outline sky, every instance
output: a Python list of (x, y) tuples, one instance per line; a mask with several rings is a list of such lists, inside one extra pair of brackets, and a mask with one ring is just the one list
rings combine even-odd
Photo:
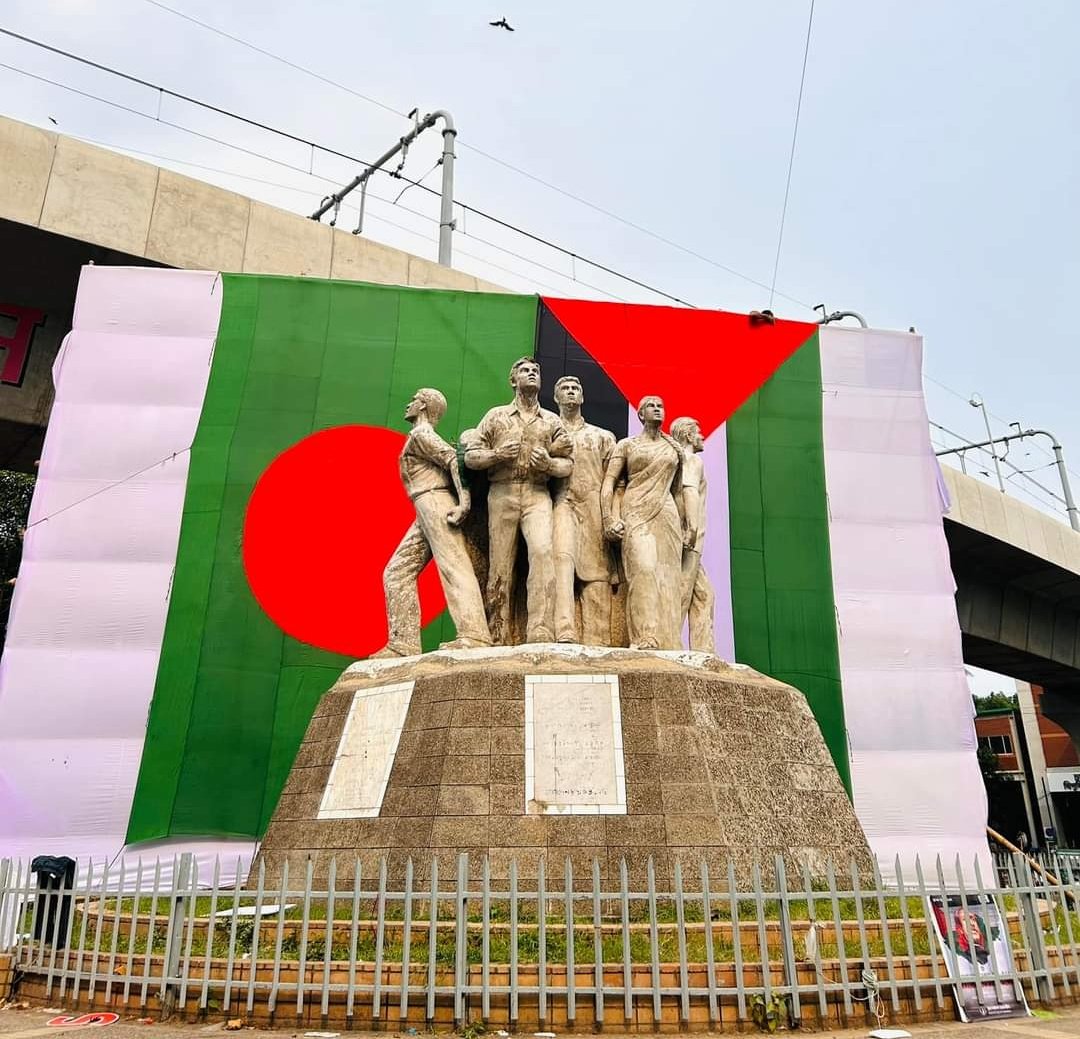
[[(459, 127), (455, 198), (698, 306), (744, 311), (769, 305), (811, 0), (677, 0), (661, 5), (630, 0), (418, 0), (287, 3), (269, 0), (4, 0), (0, 25), (365, 160), (385, 151), (410, 125), (396, 110), (448, 108)], [(967, 403), (975, 392), (985, 401), (994, 435), (1006, 434), (1009, 422), (1051, 430), (1061, 440), (1080, 495), (1080, 410), (1073, 404), (1080, 373), (1072, 311), (1080, 269), (1080, 133), (1080, 64), (1074, 59), (1080, 9), (1074, 0), (948, 0), (816, 0), (773, 310), (782, 316), (813, 321), (813, 304), (860, 311), (874, 327), (918, 329), (925, 337), (926, 392), (931, 419), (969, 441), (985, 439), (984, 414)], [(359, 167), (0, 36), (0, 62), (140, 111), (142, 117), (0, 67), (1, 113), (123, 150), (306, 215)], [(661, 303), (662, 298), (475, 216), (460, 213), (454, 265), (512, 289)], [(402, 183), (383, 177), (374, 180), (365, 234), (434, 259), (437, 200)], [(1008, 460), (1045, 486), (1039, 489), (1006, 465), (1009, 491), (1052, 511), (1061, 486), (1039, 441), (1011, 446)], [(428, 132), (409, 151), (405, 173), (437, 187), (440, 137)], [(162, 4), (320, 74), (316, 78), (163, 9)], [(991, 465), (972, 456), (969, 472), (993, 474)], [(351, 229), (357, 214), (346, 206), (339, 223)], [(487, 25), (505, 15), (515, 33)], [(935, 429), (939, 447), (959, 441)]]

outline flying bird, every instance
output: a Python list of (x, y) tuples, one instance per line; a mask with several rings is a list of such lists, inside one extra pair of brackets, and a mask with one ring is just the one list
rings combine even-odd
[(508, 22), (504, 15), (500, 20), (489, 22), (489, 25), (493, 27), (500, 27), (511, 32), (515, 31), (511, 25)]
[(57, 120), (53, 117), (52, 116), (48, 116), (49, 121), (55, 125), (59, 125), (58, 124)]

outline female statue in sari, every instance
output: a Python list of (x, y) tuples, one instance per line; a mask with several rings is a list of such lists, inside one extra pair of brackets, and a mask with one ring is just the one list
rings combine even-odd
[[(680, 475), (683, 455), (678, 445), (660, 429), (664, 416), (664, 402), (657, 396), (647, 396), (639, 404), (638, 415), (644, 426), (642, 434), (619, 441), (610, 459), (601, 490), (601, 508), (605, 537), (621, 543), (628, 588), (626, 609), (631, 649), (681, 649), (681, 567), (684, 541), (696, 539), (696, 529), (684, 531), (678, 499), (682, 492)], [(619, 515), (615, 515), (615, 486), (622, 478), (627, 481)]]

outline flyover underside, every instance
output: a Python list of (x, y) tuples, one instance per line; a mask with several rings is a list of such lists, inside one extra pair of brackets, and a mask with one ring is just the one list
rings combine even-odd
[(1080, 574), (968, 526), (946, 519), (945, 526), (957, 588), (957, 605), (966, 663), (1044, 687), (1043, 714), (1063, 727), (1080, 750)]

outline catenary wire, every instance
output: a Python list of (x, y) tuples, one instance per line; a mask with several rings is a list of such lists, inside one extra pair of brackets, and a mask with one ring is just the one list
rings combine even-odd
[(794, 163), (805, 81), (809, 49), (811, 40), (814, 11), (814, 0), (810, 0), (809, 13), (800, 81), (795, 114), (784, 196), (779, 226), (777, 245), (768, 306), (772, 306), (779, 267)]
[[(462, 201), (454, 200), (454, 206), (579, 261), (662, 298), (685, 307), (696, 309), (696, 305), (682, 298), (565, 247)], [(5, 63), (0, 63), (0, 67), (118, 109), (178, 130), (191, 135), (250, 155), (303, 174), (310, 174), (309, 170), (179, 124), (52, 79)], [(239, 120), (280, 135), (331, 155), (364, 165), (371, 165), (364, 160), (237, 115)], [(150, 84), (145, 85), (201, 107), (204, 103)], [(411, 178), (399, 175), (399, 179), (403, 179), (434, 196), (439, 196), (440, 192)], [(208, 105), (209, 110), (228, 115), (224, 110)], [(4, 29), (0, 27), (0, 33), (15, 35)], [(581, 284), (593, 287), (578, 279), (573, 279)], [(390, 171), (378, 170), (389, 177)], [(120, 73), (125, 78), (134, 79)]]
[[(495, 155), (473, 144), (466, 138), (459, 135), (456, 140), (460, 146), (487, 160), (526, 178), (543, 187), (668, 246), (757, 286), (770, 291), (770, 307), (773, 295), (778, 295), (807, 309), (813, 309), (810, 305), (789, 295), (775, 292), (776, 272), (771, 286), (669, 238), (575, 193), (559, 186)], [(172, 14), (211, 32), (324, 83), (403, 118), (408, 118), (406, 113), (297, 62), (263, 48), (243, 38), (156, 0), (142, 0), (147, 4)], [(805, 78), (806, 59), (804, 54), (803, 74)], [(813, 16), (813, 0), (811, 0), (811, 24)], [(803, 89), (800, 84), (800, 104)]]
[(406, 113), (386, 103), (331, 79), (313, 70), (267, 50), (251, 42), (201, 20), (193, 16), (155, 0), (143, 0), (148, 4), (181, 18), (202, 28), (314, 78), (326, 84), (342, 90), (357, 98), (402, 118), (408, 118)]
[[(24, 42), (121, 78), (162, 94), (166, 94), (186, 102), (345, 160), (369, 165), (363, 159), (314, 142), (192, 97), (168, 89), (16, 32), (0, 27), (0, 32)], [(500, 158), (462, 139), (461, 145), (481, 156), (568, 198), (700, 260), (724, 270), (753, 284), (764, 285), (738, 271), (624, 218)], [(144, 1), (245, 47), (315, 78), (396, 115), (407, 118), (405, 113), (313, 70), (267, 50), (155, 0)], [(574, 252), (464, 203), (454, 202), (463, 211), (471, 212), (483, 219), (487, 219), (563, 254), (587, 264), (662, 297), (685, 306), (693, 306), (688, 302)], [(155, 121), (192, 135), (282, 166), (306, 175), (314, 175), (312, 172), (233, 143), (157, 117)], [(24, 75), (145, 118), (155, 118), (147, 113), (9, 65), (0, 65), (13, 72)], [(793, 158), (813, 17), (813, 0), (811, 0), (803, 65), (792, 146)], [(961, 400), (967, 400), (963, 395), (927, 374), (928, 380)], [(1030, 445), (1047, 457), (1053, 457), (1050, 451), (1036, 440)], [(492, 248), (499, 249), (537, 266), (544, 266), (489, 242)], [(791, 296), (779, 292), (775, 294), (809, 309), (809, 305)], [(560, 271), (558, 276), (567, 277), (583, 285), (589, 285), (573, 276), (562, 275)], [(987, 409), (988, 413), (1000, 423), (1005, 420)], [(595, 286), (588, 286), (607, 295), (615, 295)], [(420, 185), (422, 189), (433, 194), (439, 194), (425, 185)], [(770, 290), (771, 294), (775, 291), (776, 269)], [(418, 183), (405, 176), (410, 186)], [(1069, 467), (1070, 474), (1080, 477), (1076, 471)], [(792, 165), (789, 161), (789, 186)]]
[[(76, 134), (71, 134), (75, 139), (94, 145), (237, 179), (259, 184), (307, 196), (314, 196), (319, 193), (306, 187), (258, 177), (225, 168), (198, 163), (172, 156)], [(578, 278), (574, 274), (565, 272), (508, 249), (479, 235), (459, 229), (458, 234), (494, 249), (516, 259), (621, 302), (625, 302), (623, 297)], [(457, 252), (491, 268), (514, 276), (553, 292), (565, 292), (565, 287), (559, 287), (543, 281), (529, 273), (504, 266), (478, 254), (458, 247)], [(439, 219), (369, 191), (368, 201), (376, 201), (409, 213), (434, 225), (439, 224)], [(432, 243), (436, 241), (435, 236), (425, 234), (398, 222), (369, 211), (367, 218), (383, 223)], [(327, 184), (336, 183), (330, 179), (319, 174), (297, 170), (304, 175)], [(343, 203), (342, 212), (360, 213), (357, 207)]]
[[(999, 456), (997, 460), (1014, 471), (1006, 478), (1022, 477), (1048, 495), (1057, 505), (1065, 505), (1065, 499), (1032, 477), (1030, 472), (1037, 472), (1056, 464), (1056, 462), (1051, 462), (1044, 466), (1040, 466), (1032, 470), (1025, 470), (1016, 465), (1007, 458)], [(964, 444), (970, 443), (967, 439), (933, 420), (929, 420), (931, 427), (935, 428)], [(972, 446), (967, 449), (993, 458), (993, 454), (985, 447), (979, 447)], [(946, 448), (952, 446), (943, 442), (941, 447)]]
[[(700, 261), (809, 310), (814, 307), (802, 300), (771, 288), (768, 284), (716, 260), (547, 181), (470, 144), (459, 136), (459, 143), (475, 153), (632, 229)], [(326, 146), (320, 145), (297, 136), (180, 93), (7, 29), (0, 27), (0, 32), (58, 55), (119, 76), (129, 81), (223, 115), (230, 116), (255, 127), (275, 133), (344, 159), (371, 165), (363, 160)], [(262, 49), (228, 33), (155, 2), (154, 6), (169, 11), (240, 44), (288, 65), (404, 117), (404, 113), (359, 93), (339, 83)], [(683, 300), (638, 282), (637, 284), (685, 306), (693, 306)], [(462, 203), (455, 203), (481, 215), (485, 214)], [(576, 256), (593, 266), (601, 266), (580, 256)], [(627, 276), (616, 274), (626, 280), (633, 280)]]
[[(958, 391), (930, 375), (924, 372), (925, 379), (964, 403), (970, 404), (970, 396), (966, 396)], [(1055, 457), (1050, 449), (1046, 447), (1038, 440), (1031, 440), (1029, 446), (1047, 457), (1056, 461)], [(1006, 419), (992, 411), (987, 406), (986, 411), (989, 416), (998, 422), (1006, 426), (1010, 425)], [(1066, 470), (1072, 475), (1080, 479), (1080, 474), (1066, 464)]]

